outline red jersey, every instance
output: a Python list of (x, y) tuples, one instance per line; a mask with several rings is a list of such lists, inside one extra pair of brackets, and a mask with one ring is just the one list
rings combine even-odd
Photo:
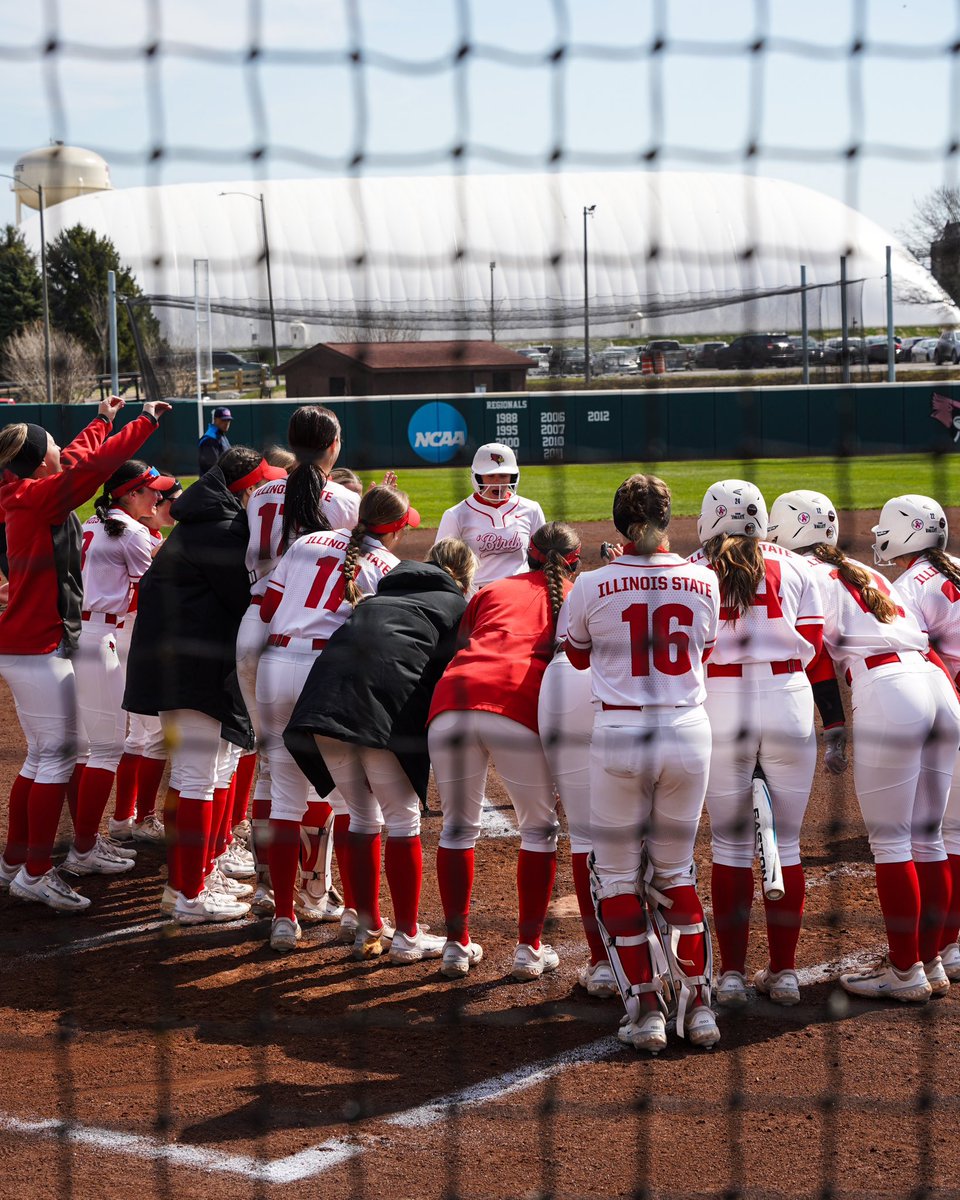
[(112, 425), (99, 415), (61, 452), (62, 472), (40, 479), (19, 479), (7, 471), (0, 486), (0, 505), (5, 523), (9, 586), (9, 605), (0, 615), (0, 654), (35, 655), (51, 653), (63, 642), (69, 650), (75, 647), (79, 633), (82, 602), (81, 556), (81, 525), (73, 510), (90, 499), (123, 462), (132, 457), (157, 427), (156, 419), (145, 414), (138, 417), (105, 442)]
[[(460, 641), (467, 641), (451, 661), (435, 689), (428, 720), (450, 710), (480, 710), (498, 713), (539, 733), (537, 709), (543, 674), (553, 655), (556, 638), (546, 578), (542, 571), (533, 571), (492, 582), (471, 598), (460, 624)], [(568, 579), (563, 584), (564, 597), (570, 591), (571, 583)]]

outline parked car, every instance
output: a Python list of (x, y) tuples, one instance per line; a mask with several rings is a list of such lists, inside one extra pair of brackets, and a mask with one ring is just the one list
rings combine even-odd
[(647, 344), (643, 349), (642, 354), (647, 355), (663, 354), (666, 370), (683, 370), (687, 368), (687, 348), (678, 341), (673, 339), (656, 339)]
[(754, 369), (774, 366), (778, 367), (795, 366), (799, 360), (797, 350), (786, 333), (765, 333), (744, 335), (735, 339), (726, 347), (716, 350), (716, 366), (721, 369)]
[(937, 338), (930, 337), (921, 339), (914, 340), (912, 345), (907, 352), (912, 362), (930, 362), (934, 361), (934, 355), (939, 342)]
[(912, 361), (912, 350), (913, 346), (918, 344), (922, 341), (929, 340), (925, 335), (908, 337), (901, 340), (901, 361), (907, 362)]
[[(866, 338), (866, 345), (867, 361), (872, 362), (886, 363), (888, 358), (887, 335), (871, 335)], [(894, 341), (895, 361), (900, 361), (902, 352), (899, 338), (895, 337)]]
[(715, 341), (698, 344), (695, 348), (694, 355), (694, 365), (698, 368), (711, 368), (717, 366), (716, 357), (718, 351), (727, 347), (728, 343), (721, 341)]
[(945, 330), (940, 334), (934, 354), (933, 360), (938, 366), (947, 361), (956, 364), (960, 363), (960, 330)]
[[(814, 338), (808, 336), (807, 341), (807, 359), (809, 364), (822, 363), (824, 356), (823, 346)], [(797, 359), (797, 363), (802, 363), (803, 357), (803, 340), (802, 336), (796, 335), (791, 335), (789, 339), (796, 349)]]
[[(826, 365), (840, 365), (842, 361), (842, 354), (843, 340), (840, 336), (828, 340), (824, 345), (824, 356), (823, 360)], [(862, 337), (847, 337), (847, 351), (850, 363), (862, 364), (866, 362), (866, 348)]]
[(237, 371), (261, 371), (263, 364), (252, 360), (245, 360), (235, 353), (226, 351), (212, 351), (212, 366), (214, 370)]
[(594, 358), (596, 365), (596, 372), (600, 374), (630, 374), (637, 373), (639, 369), (636, 351), (633, 347), (609, 346), (600, 351)]

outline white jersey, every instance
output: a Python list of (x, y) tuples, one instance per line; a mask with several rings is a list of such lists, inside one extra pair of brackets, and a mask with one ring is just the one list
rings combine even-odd
[[(250, 533), (245, 561), (251, 582), (251, 596), (261, 596), (265, 592), (269, 578), (278, 561), (286, 487), (286, 478), (262, 484), (251, 496), (246, 510)], [(322, 510), (333, 529), (352, 528), (357, 523), (360, 499), (356, 493), (329, 479), (322, 495)]]
[(123, 616), (128, 612), (136, 585), (152, 563), (154, 542), (151, 531), (120, 508), (111, 508), (107, 517), (120, 521), (126, 528), (115, 538), (108, 535), (100, 518), (95, 515), (87, 519), (82, 528), (81, 570), (83, 586), (83, 608), (87, 610)]
[(824, 642), (833, 661), (844, 671), (848, 671), (862, 659), (882, 654), (913, 650), (923, 652), (928, 651), (928, 640), (914, 616), (898, 603), (887, 580), (881, 575), (864, 564), (850, 560), (869, 573), (874, 586), (898, 604), (898, 613), (891, 623), (881, 623), (865, 606), (856, 590), (847, 586), (839, 577), (837, 568), (812, 556), (806, 556), (813, 566), (824, 603)]
[[(952, 677), (956, 680), (960, 670), (960, 590), (926, 558), (920, 558), (897, 579), (892, 588), (894, 597), (911, 613), (937, 650)], [(960, 570), (960, 560), (949, 555), (951, 562)]]
[[(721, 605), (719, 633), (711, 662), (720, 665), (769, 663), (799, 660), (805, 668), (815, 657), (815, 646), (798, 632), (797, 626), (822, 626), (824, 620), (823, 603), (815, 576), (806, 559), (790, 550), (761, 540), (760, 545), (765, 571), (753, 603), (745, 613), (737, 617), (735, 609)], [(714, 571), (702, 549), (691, 555), (689, 561)]]
[[(350, 530), (343, 529), (330, 532), (319, 532), (303, 536), (292, 544), (280, 560), (268, 583), (269, 590), (279, 592), (282, 598), (270, 622), (270, 633), (298, 638), (327, 639), (347, 620), (354, 609), (344, 598), (345, 581), (342, 568), (350, 538)], [(363, 542), (356, 582), (364, 597), (374, 594), (382, 578), (400, 561), (375, 538), (367, 536)]]
[(504, 503), (492, 504), (474, 494), (443, 513), (437, 533), (437, 541), (450, 536), (464, 541), (477, 557), (479, 563), (473, 585), (478, 588), (496, 580), (527, 571), (527, 552), (531, 535), (546, 522), (540, 504), (513, 494)]
[(578, 576), (565, 602), (559, 621), (566, 623), (567, 641), (571, 648), (589, 650), (594, 700), (612, 707), (664, 706), (685, 707), (701, 705), (706, 697), (703, 658), (716, 641), (720, 607), (718, 586), (714, 573), (669, 552), (646, 556), (624, 555), (608, 565)]

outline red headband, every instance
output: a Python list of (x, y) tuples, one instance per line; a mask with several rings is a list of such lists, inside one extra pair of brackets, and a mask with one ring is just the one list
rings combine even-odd
[(421, 520), (419, 512), (411, 506), (403, 516), (391, 522), (377, 525), (367, 524), (367, 531), (375, 535), (391, 533), (399, 530), (408, 525), (416, 529)]
[(228, 485), (228, 490), (233, 494), (238, 494), (261, 482), (286, 478), (286, 471), (282, 468), (273, 466), (267, 463), (265, 459), (261, 459), (258, 465), (246, 475)]
[(176, 481), (173, 477), (163, 476), (152, 466), (145, 471), (111, 491), (111, 497), (116, 500), (141, 487), (148, 486), (154, 490), (161, 491), (169, 489)]
[[(547, 562), (547, 556), (542, 553), (539, 549), (531, 543), (528, 548), (528, 556), (536, 562), (543, 564)], [(569, 565), (576, 563), (581, 558), (581, 551), (578, 549), (563, 556), (563, 560)]]

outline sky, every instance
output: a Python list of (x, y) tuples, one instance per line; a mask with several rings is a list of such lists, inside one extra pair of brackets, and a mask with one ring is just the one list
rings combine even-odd
[[(960, 139), (960, 26), (960, 0), (565, 0), (77, 0), (0, 1), (0, 171), (11, 172), (19, 154), (57, 139), (98, 151), (109, 161), (114, 187), (194, 181), (340, 177), (354, 170), (390, 174), (516, 171), (658, 169), (748, 171), (804, 183), (845, 201), (894, 232), (909, 220), (915, 201), (941, 183), (957, 183), (957, 154), (948, 151)], [(14, 220), (15, 201), (0, 180), (0, 222)]]

